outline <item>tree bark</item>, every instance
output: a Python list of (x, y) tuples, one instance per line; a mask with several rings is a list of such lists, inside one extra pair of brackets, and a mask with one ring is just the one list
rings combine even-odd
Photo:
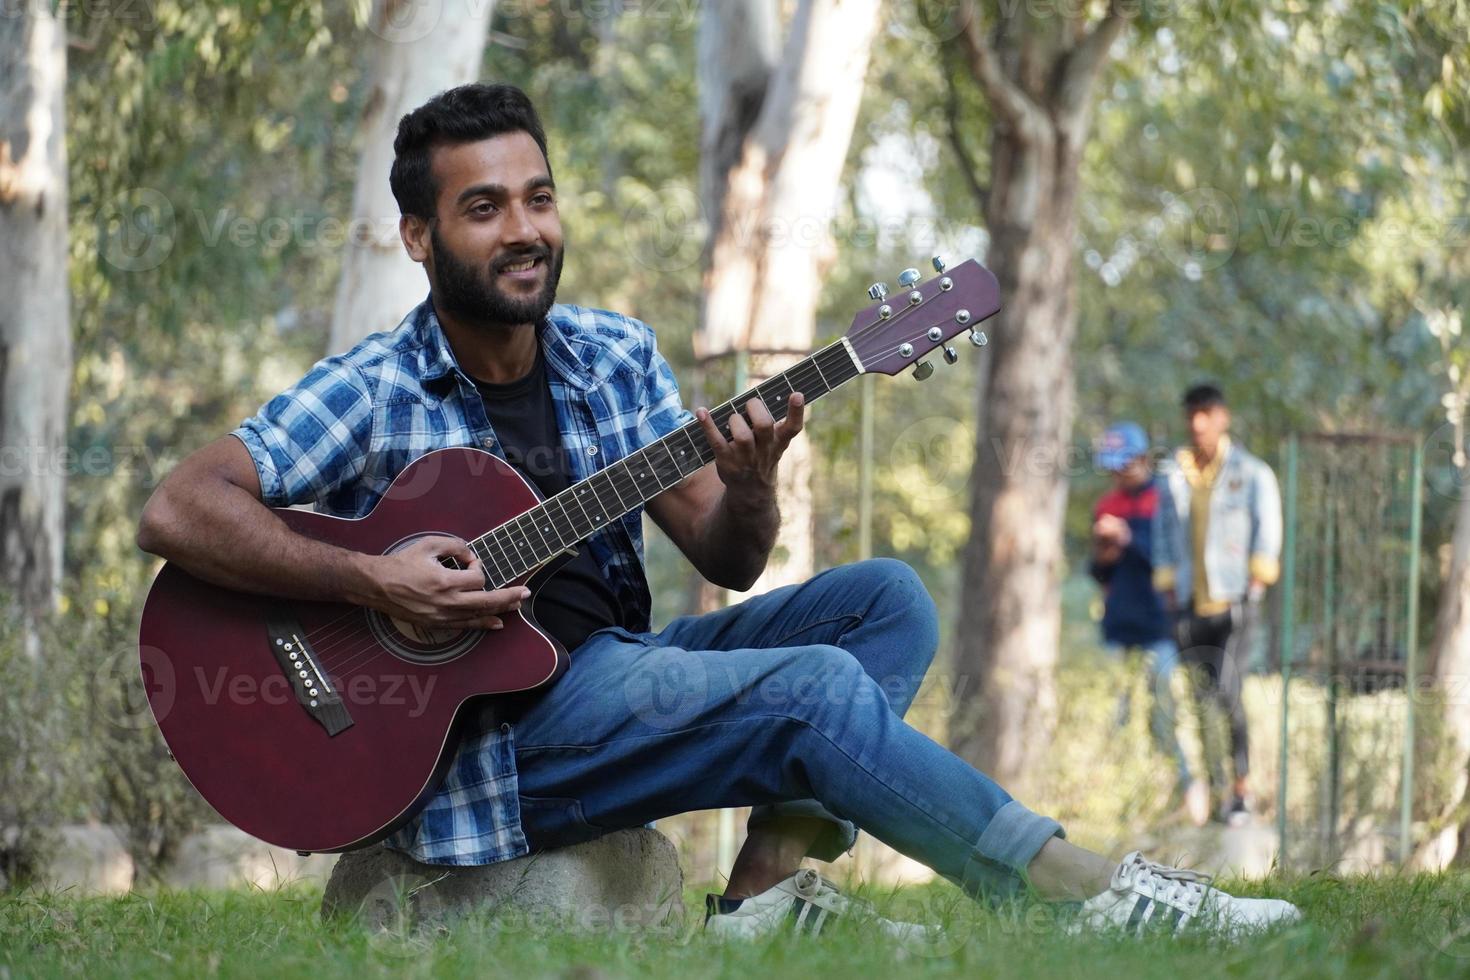
[(64, 22), (49, 4), (22, 3), (16, 15), (0, 17), (0, 269), (0, 389), (0, 527), (0, 592), (8, 592), (22, 613), (28, 650), (37, 652), (36, 625), (55, 608), (62, 566), (68, 388), (71, 382), (72, 358), (68, 283), (67, 172), (64, 101), (66, 61)]
[(1093, 25), (1013, 9), (992, 37), (972, 4), (959, 37), (971, 77), (984, 94), (992, 114), (989, 179), (970, 181), (992, 237), (987, 259), (999, 282), (1004, 306), (990, 334), (992, 342), (978, 396), (979, 415), (971, 501), (972, 534), (965, 551), (956, 657), (957, 674), (974, 678), (977, 695), (956, 705), (949, 736), (956, 751), (1007, 786), (1023, 787), (1049, 745), (1056, 718), (1055, 670), (1060, 634), (1060, 582), (1063, 565), (1062, 538), (1074, 396), (1071, 349), (1076, 325), (1074, 260), (1080, 163), (1090, 128), (1092, 90), (1111, 45), (1124, 25), (1117, 7)]
[[(1458, 813), (1460, 826), (1457, 844), (1452, 855), (1438, 855), (1451, 858), (1457, 867), (1470, 866), (1470, 817), (1466, 813), (1467, 794), (1470, 790), (1470, 721), (1470, 706), (1466, 702), (1470, 686), (1470, 485), (1461, 480), (1462, 495), (1457, 508), (1448, 575), (1441, 588), (1439, 607), (1430, 653), (1435, 687), (1444, 694), (1443, 715), (1444, 731), (1454, 745), (1457, 775), (1443, 814), (1452, 817)], [(1416, 867), (1426, 861), (1435, 839), (1420, 842), (1414, 858)]]
[[(768, 0), (707, 4), (700, 28), (700, 99), (704, 125), (701, 185), (710, 226), (700, 327), (694, 342), (699, 357), (750, 350), (747, 384), (754, 385), (799, 361), (812, 346), (821, 282), (833, 259), (830, 229), (840, 179), (858, 110), (880, 3), (876, 0), (802, 0), (794, 13), (780, 59), (775, 61), (776, 4)], [(809, 577), (813, 570), (810, 445), (798, 438), (783, 456), (778, 490), (783, 520), (774, 553), (755, 589), (761, 591)]]
[(400, 118), (440, 91), (478, 79), (495, 0), (446, 0), (441, 4), (425, 4), (407, 0), (375, 0), (369, 24), (375, 39), (368, 94), (360, 125), (362, 150), (355, 188), (351, 229), (340, 276), (329, 342), (329, 353), (345, 350), (372, 332), (391, 328), (428, 294), (425, 272), (406, 254), (397, 230), (399, 211), (387, 180), (394, 157), (393, 142)]

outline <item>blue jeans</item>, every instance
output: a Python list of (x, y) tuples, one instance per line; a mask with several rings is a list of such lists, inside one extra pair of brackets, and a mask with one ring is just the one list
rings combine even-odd
[[(1187, 759), (1177, 738), (1176, 710), (1171, 683), (1173, 675), (1180, 663), (1179, 647), (1173, 637), (1166, 637), (1134, 647), (1128, 647), (1122, 644), (1107, 643), (1107, 652), (1120, 657), (1129, 649), (1139, 649), (1146, 655), (1148, 680), (1152, 697), (1150, 708), (1150, 728), (1156, 747), (1171, 759), (1175, 765), (1177, 782), (1182, 786), (1191, 780)], [(1123, 707), (1126, 712), (1129, 693), (1125, 693)]]
[(532, 851), (560, 846), (691, 810), (752, 806), (751, 827), (784, 815), (815, 816), (828, 822), (809, 856), (830, 861), (852, 846), (859, 827), (980, 897), (1015, 893), (1023, 870), (1052, 836), (1065, 836), (1060, 825), (1015, 801), (991, 779), (903, 721), (939, 642), (935, 606), (915, 573), (898, 560), (876, 559), (827, 570), (802, 584), (782, 588), (706, 615), (681, 617), (659, 632), (636, 634), (615, 627), (598, 631), (572, 654), (569, 671), (512, 720), (523, 828)]

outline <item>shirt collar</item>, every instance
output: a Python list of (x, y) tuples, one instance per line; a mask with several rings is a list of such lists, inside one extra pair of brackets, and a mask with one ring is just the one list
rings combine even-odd
[(1188, 481), (1195, 486), (1212, 486), (1230, 452), (1232, 444), (1228, 434), (1221, 434), (1216, 454), (1203, 470), (1198, 467), (1193, 450), (1187, 447), (1180, 450), (1176, 458)]
[[(570, 329), (574, 319), (559, 305), (555, 305), (537, 328), (548, 366), (568, 385), (583, 391), (596, 387), (603, 379), (609, 364), (603, 357), (604, 346), (588, 333)], [(421, 382), (432, 383), (455, 374), (468, 379), (459, 366), (436, 315), (430, 298), (426, 298), (411, 314), (414, 332), (420, 342), (418, 350), (418, 371)]]

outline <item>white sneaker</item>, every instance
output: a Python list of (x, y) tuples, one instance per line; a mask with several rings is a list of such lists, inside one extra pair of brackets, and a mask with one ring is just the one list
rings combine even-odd
[(931, 943), (938, 928), (892, 921), (879, 916), (871, 905), (842, 895), (835, 886), (813, 869), (801, 869), (760, 894), (743, 899), (730, 899), (710, 894), (706, 896), (706, 931), (720, 938), (753, 939), (785, 931), (817, 935), (833, 917), (848, 916), (874, 925), (887, 936), (905, 942)]
[(1279, 924), (1300, 922), (1302, 915), (1292, 903), (1276, 899), (1236, 898), (1208, 885), (1209, 875), (1153, 863), (1136, 851), (1126, 856), (1113, 874), (1109, 889), (1085, 902), (1070, 932), (1076, 933), (1087, 929), (1122, 932), (1134, 935), (1160, 931), (1171, 935), (1189, 929), (1216, 929), (1232, 939)]

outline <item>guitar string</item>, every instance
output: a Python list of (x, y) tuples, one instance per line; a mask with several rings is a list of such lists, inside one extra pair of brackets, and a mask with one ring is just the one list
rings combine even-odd
[[(333, 621), (308, 632), (307, 637), (311, 640), (320, 665), (325, 669), (334, 669), (339, 672), (361, 666), (360, 664), (348, 664), (347, 660), (375, 649), (381, 652), (383, 647), (369, 635), (366, 646), (350, 652), (345, 652), (340, 648), (333, 648), (333, 644), (344, 632), (351, 632), (348, 628), (357, 616), (366, 616), (368, 612), (360, 607), (355, 607)], [(794, 375), (789, 372), (783, 372), (761, 384), (767, 384), (778, 378), (784, 378), (790, 391), (795, 391), (808, 386), (811, 381), (820, 380), (826, 386), (826, 380), (816, 359), (820, 355), (837, 347), (838, 341), (811, 354), (803, 361), (798, 372)], [(645, 462), (655, 474), (655, 480), (660, 480), (660, 471), (647, 452), (656, 446), (666, 444), (666, 437), (643, 448), (619, 461), (625, 463), (632, 460), (635, 455), (642, 454)], [(897, 321), (889, 320), (878, 320), (855, 331), (848, 337), (849, 344), (881, 329), (886, 325), (890, 325)], [(727, 412), (723, 418), (716, 421), (727, 421), (738, 410), (734, 402), (738, 395), (718, 406), (712, 412), (718, 416), (721, 412)], [(575, 522), (568, 517), (571, 512), (564, 501), (559, 499), (562, 495), (560, 493), (538, 504), (538, 507), (549, 503), (553, 500), (557, 500), (561, 507), (564, 518), (568, 519), (570, 531), (576, 532)], [(492, 557), (488, 565), (479, 549), (472, 548), (481, 560), (482, 569), (494, 568), (498, 577), (503, 577), (504, 572), (493, 558), (493, 552), (486, 551)], [(476, 539), (478, 541), (489, 537), (497, 531), (516, 521), (524, 519), (525, 513), (502, 524)], [(659, 492), (680, 482), (693, 473), (683, 474), (675, 462), (675, 472), (679, 477), (667, 486), (661, 484)], [(877, 352), (876, 357), (881, 357), (896, 351), (902, 346), (902, 342), (887, 349)], [(759, 390), (763, 385), (757, 385), (752, 391), (752, 397), (759, 397), (764, 401), (767, 396)], [(533, 569), (527, 569), (514, 573), (506, 584), (508, 584)], [(609, 483), (621, 500), (621, 494), (616, 482), (610, 476)], [(829, 393), (849, 381), (850, 377), (829, 388), (823, 394)], [(913, 306), (913, 313), (924, 308), (929, 302), (925, 301)], [(555, 528), (555, 517), (546, 509), (547, 516), (552, 516), (552, 527)], [(632, 488), (635, 492), (639, 489), (635, 479)], [(343, 640), (344, 644), (351, 643), (351, 639)], [(704, 453), (701, 449), (699, 457), (703, 458)], [(673, 461), (672, 453), (669, 453), (669, 460)], [(496, 581), (487, 576), (487, 581)], [(598, 472), (609, 473), (608, 469)], [(911, 316), (911, 312), (906, 310), (905, 313)], [(577, 538), (578, 542), (585, 539)], [(556, 537), (561, 538), (559, 532)]]
[[(375, 659), (379, 655), (385, 651), (380, 643), (370, 636), (362, 638), (367, 641), (364, 645), (350, 652), (344, 652), (342, 648), (332, 649), (329, 642), (325, 647), (314, 644), (320, 665), (325, 669), (334, 670), (340, 673), (350, 670), (358, 669)], [(817, 377), (821, 376), (820, 366), (815, 361), (816, 356), (828, 350), (834, 349), (835, 345), (829, 345), (806, 358), (801, 371), (794, 377), (788, 372), (783, 372), (786, 378), (788, 387), (793, 391), (806, 386), (808, 382), (816, 379), (812, 374), (813, 370)], [(855, 332), (849, 337), (849, 341), (872, 332), (886, 321), (881, 321)], [(367, 611), (358, 607), (347, 612), (341, 619), (350, 619), (357, 615), (368, 616)], [(657, 467), (653, 465), (647, 454), (647, 450), (665, 441), (662, 440), (638, 451), (644, 455), (645, 461), (649, 463), (651, 468), (657, 474)], [(717, 412), (728, 409), (731, 415), (735, 412), (734, 398), (716, 408)], [(885, 350), (878, 352), (876, 356), (880, 357), (898, 350), (901, 343)], [(765, 395), (761, 394), (759, 385), (755, 387), (753, 397), (761, 397), (764, 401)], [(852, 378), (846, 378), (836, 386), (828, 388), (828, 392), (834, 390)], [(668, 486), (674, 485), (690, 474), (685, 474)], [(365, 660), (357, 660), (363, 653), (370, 654)], [(529, 569), (518, 573), (511, 580), (525, 574)], [(635, 454), (630, 454), (624, 461), (631, 460)], [(508, 521), (499, 526), (503, 527), (512, 522)], [(612, 487), (617, 493), (617, 487), (615, 482)], [(916, 304), (916, 309), (921, 308), (923, 304)], [(635, 481), (633, 489), (638, 489)], [(319, 633), (322, 628), (318, 628), (315, 632)], [(352, 642), (347, 639), (343, 644)], [(557, 499), (558, 495), (548, 499)], [(332, 662), (328, 662), (328, 653)], [(511, 520), (519, 520), (520, 516)], [(824, 385), (825, 378), (821, 377)], [(563, 504), (564, 515), (566, 510)]]

